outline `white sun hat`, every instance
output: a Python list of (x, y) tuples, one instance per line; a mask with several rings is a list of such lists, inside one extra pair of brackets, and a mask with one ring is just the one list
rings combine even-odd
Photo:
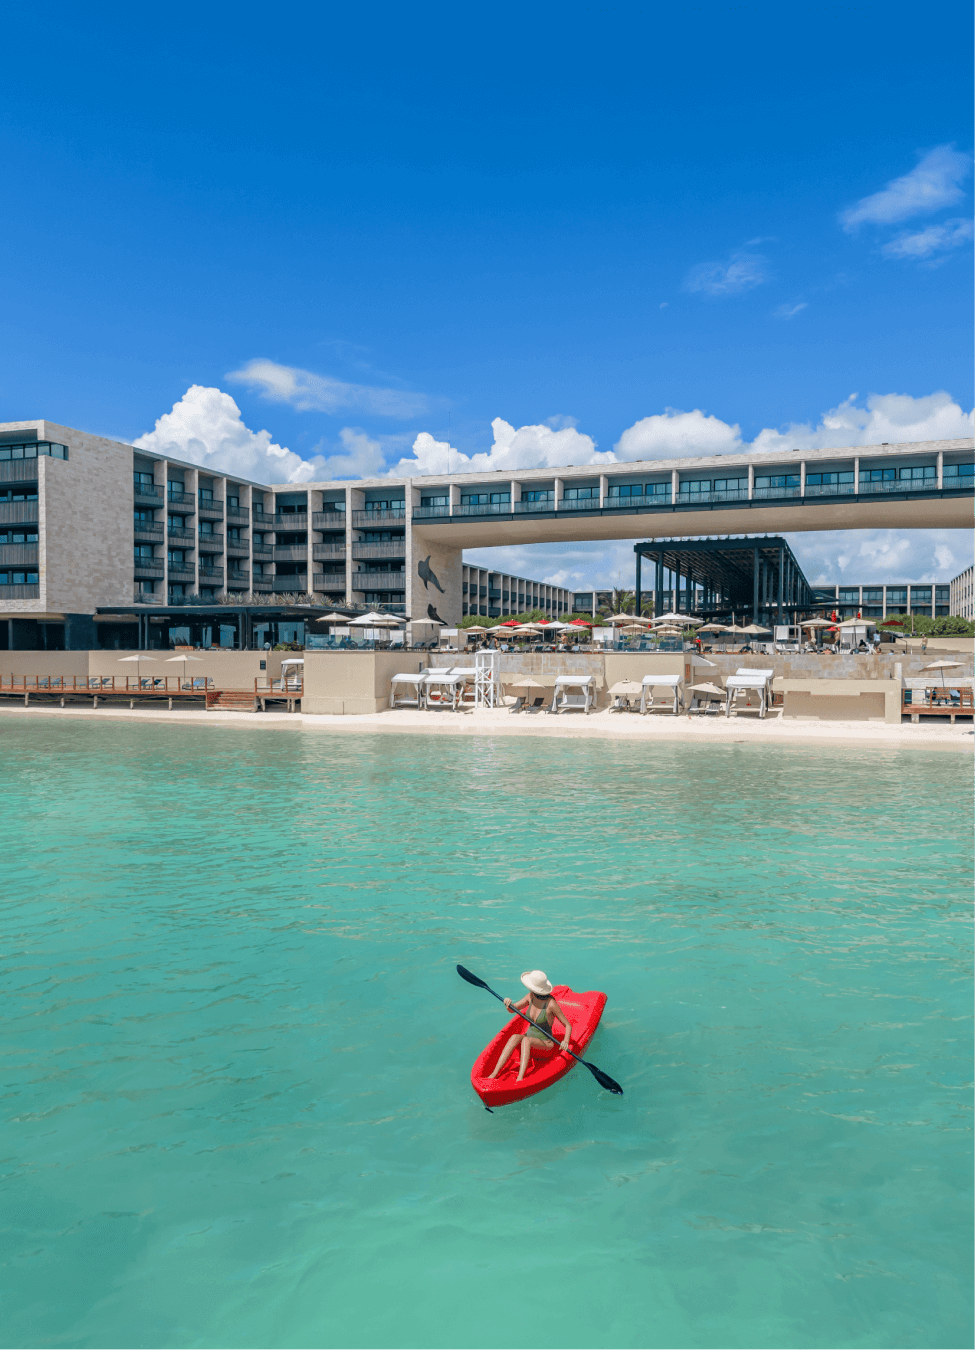
[(525, 971), (520, 977), (523, 985), (537, 995), (550, 995), (554, 989), (544, 972), (540, 970)]

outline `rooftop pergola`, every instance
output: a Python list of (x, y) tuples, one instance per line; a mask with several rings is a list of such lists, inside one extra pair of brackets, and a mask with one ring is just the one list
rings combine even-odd
[[(673, 589), (675, 609), (682, 584), (696, 596), (688, 602), (695, 614), (714, 617), (730, 612), (749, 613), (757, 624), (760, 615), (773, 615), (780, 622), (814, 606), (813, 593), (786, 539), (780, 536), (757, 537), (651, 540), (634, 544), (636, 566), (635, 589), (636, 609), (639, 614), (644, 589), (650, 589), (655, 597), (655, 613), (663, 611), (662, 591)], [(643, 560), (653, 565), (653, 586), (643, 588)], [(672, 585), (664, 586), (665, 573), (670, 573)], [(697, 604), (697, 592), (703, 593)]]

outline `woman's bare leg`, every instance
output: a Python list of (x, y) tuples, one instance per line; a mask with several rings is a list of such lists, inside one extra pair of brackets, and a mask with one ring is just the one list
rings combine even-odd
[(516, 1046), (525, 1039), (522, 1035), (515, 1034), (510, 1037), (496, 1064), (494, 1070), (487, 1076), (492, 1079), (496, 1078), (499, 1073), (511, 1055)]

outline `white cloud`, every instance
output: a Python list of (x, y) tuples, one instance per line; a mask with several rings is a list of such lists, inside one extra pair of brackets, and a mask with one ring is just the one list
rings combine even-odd
[(807, 302), (801, 302), (794, 305), (782, 304), (773, 313), (774, 317), (785, 319), (792, 318), (803, 310), (808, 307)]
[(684, 288), (692, 292), (700, 292), (719, 297), (734, 295), (753, 288), (768, 280), (770, 274), (767, 259), (761, 255), (740, 251), (733, 254), (727, 262), (706, 262), (697, 265), (690, 270), (685, 279)]
[(349, 479), (378, 476), (384, 472), (385, 464), (382, 443), (359, 428), (342, 428), (339, 434), (343, 452), (322, 456), (316, 456), (314, 463), (316, 475), (322, 479)]
[(971, 157), (942, 144), (925, 154), (914, 169), (907, 174), (888, 183), (884, 189), (862, 199), (854, 206), (841, 213), (840, 220), (847, 233), (855, 233), (861, 224), (894, 224), (920, 214), (929, 214), (957, 202), (963, 195), (962, 183), (971, 170)]
[(617, 461), (676, 458), (741, 452), (743, 447), (739, 425), (728, 425), (713, 415), (708, 416), (699, 410), (685, 412), (668, 408), (664, 413), (643, 418), (623, 432), (615, 447)]
[(425, 396), (396, 389), (352, 384), (266, 359), (254, 359), (226, 376), (229, 380), (243, 384), (267, 400), (287, 404), (301, 411), (315, 410), (333, 414), (345, 410), (354, 410), (374, 415), (411, 419), (427, 411), (428, 401)]
[(973, 413), (967, 413), (943, 390), (920, 398), (900, 394), (870, 395), (862, 408), (856, 405), (857, 394), (853, 394), (837, 407), (824, 413), (816, 426), (806, 423), (792, 423), (785, 430), (763, 429), (748, 448), (758, 451), (776, 451), (784, 449), (807, 449), (970, 437), (973, 430)]
[[(451, 472), (504, 470), (513, 471), (530, 467), (558, 467), (616, 462), (612, 452), (598, 452), (593, 438), (577, 431), (573, 425), (527, 425), (517, 429), (499, 417), (492, 421), (494, 441), (489, 451), (468, 455), (425, 432), (420, 432), (413, 445), (414, 458), (403, 458), (388, 471), (392, 476), (414, 476), (445, 474), (448, 470), (448, 460)], [(557, 423), (571, 422), (572, 418), (552, 418)]]
[(141, 436), (133, 442), (136, 447), (173, 458), (187, 460), (218, 472), (225, 472), (267, 483), (309, 481), (314, 475), (314, 466), (291, 451), (272, 442), (271, 433), (265, 430), (255, 432), (248, 429), (233, 398), (219, 389), (192, 385), (169, 413), (157, 420), (153, 431)]
[(787, 537), (807, 578), (812, 585), (903, 581), (929, 582), (950, 580), (972, 563), (972, 538), (969, 530), (920, 530), (907, 532), (894, 530), (863, 530), (847, 532), (794, 534)]
[(950, 219), (939, 225), (932, 225), (913, 233), (903, 233), (881, 247), (881, 254), (888, 258), (922, 260), (939, 253), (945, 253), (970, 241), (975, 233), (972, 221), (964, 218)]

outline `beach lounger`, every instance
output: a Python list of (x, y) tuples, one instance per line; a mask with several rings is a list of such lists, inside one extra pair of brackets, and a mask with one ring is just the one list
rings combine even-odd
[(526, 705), (525, 711), (528, 713), (538, 713), (544, 710), (545, 698), (544, 696), (539, 696), (534, 699), (530, 705)]
[(518, 713), (522, 712), (525, 706), (526, 700), (525, 696), (518, 696), (514, 701), (512, 705), (509, 709), (509, 713)]

